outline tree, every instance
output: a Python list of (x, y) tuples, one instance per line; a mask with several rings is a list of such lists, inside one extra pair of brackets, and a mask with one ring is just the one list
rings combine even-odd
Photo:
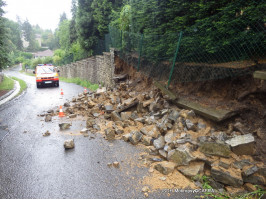
[(98, 32), (99, 32), (99, 37), (101, 38), (105, 37), (104, 36), (108, 31), (108, 25), (110, 22), (110, 16), (112, 9), (112, 3), (107, 0), (93, 0), (92, 5), (93, 13), (93, 17), (96, 23), (95, 24), (96, 27)]
[(72, 9), (71, 7), (72, 19), (71, 18), (69, 28), (70, 30), (69, 29), (70, 36), (70, 44), (72, 44), (77, 41), (77, 37), (76, 24), (77, 8), (77, 2), (76, 0), (72, 0)]
[(60, 16), (59, 25), (60, 27), (60, 25), (63, 21), (67, 20), (67, 17), (65, 12), (63, 12)]
[(24, 35), (25, 40), (29, 42), (28, 51), (35, 51), (39, 49), (39, 47), (38, 43), (35, 39), (35, 34), (32, 26), (27, 19), (22, 25), (23, 37)]
[(70, 39), (69, 41), (70, 37), (69, 28), (70, 22), (69, 20), (65, 20), (62, 22), (61, 23), (57, 32), (57, 35), (59, 39), (60, 48), (64, 50), (68, 50), (70, 47)]
[(93, 17), (93, 10), (91, 6), (93, 1), (94, 0), (78, 0), (78, 4), (77, 21), (77, 26), (78, 40), (82, 48), (84, 49), (90, 54), (92, 53), (92, 49), (96, 46), (97, 42), (97, 38), (98, 34), (97, 29), (95, 25), (95, 21)]
[(6, 41), (7, 34), (5, 25), (5, 21), (3, 17), (4, 12), (2, 8), (6, 4), (1, 0), (0, 1), (0, 69), (4, 68), (8, 63), (8, 57), (7, 40)]
[(12, 51), (18, 50), (21, 51), (23, 50), (23, 45), (21, 37), (21, 31), (19, 23), (13, 21), (8, 19), (6, 19), (6, 25), (9, 42), (13, 44), (14, 48), (9, 50)]

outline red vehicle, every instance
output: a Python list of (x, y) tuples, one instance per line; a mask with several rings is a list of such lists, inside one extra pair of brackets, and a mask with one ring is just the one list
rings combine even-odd
[(57, 87), (59, 87), (59, 78), (58, 74), (59, 70), (56, 69), (53, 65), (49, 64), (39, 64), (33, 72), (35, 74), (36, 78), (36, 84), (37, 88), (39, 88), (45, 85), (51, 85)]

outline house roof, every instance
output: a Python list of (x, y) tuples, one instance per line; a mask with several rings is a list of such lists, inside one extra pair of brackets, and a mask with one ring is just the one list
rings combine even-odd
[(53, 51), (52, 51), (49, 49), (41, 52), (38, 52), (33, 55), (36, 57), (52, 57), (54, 55)]

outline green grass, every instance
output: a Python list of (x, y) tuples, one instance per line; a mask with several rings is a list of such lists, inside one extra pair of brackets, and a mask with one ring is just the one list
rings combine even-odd
[[(247, 193), (242, 195), (232, 196), (231, 196), (225, 192), (223, 193), (219, 192), (215, 193), (207, 192), (203, 194), (205, 195), (198, 198), (208, 199), (210, 198), (213, 199), (260, 199), (266, 192), (265, 190), (263, 190), (256, 185), (255, 186), (257, 190), (256, 191)], [(202, 176), (193, 177), (193, 180), (199, 180), (202, 184), (203, 189), (212, 189), (212, 188), (209, 184), (209, 177), (204, 175)]]
[(18, 94), (18, 95), (21, 94), (25, 89), (26, 91), (27, 86), (26, 82), (22, 80), (15, 77), (13, 77), (11, 78), (19, 82), (20, 86), (20, 90)]
[(35, 74), (27, 72), (23, 71), (25, 70), (20, 70), (20, 73), (30, 76), (35, 76)]
[(14, 87), (14, 80), (13, 80), (10, 78), (6, 76), (4, 76), (4, 80), (3, 80), (1, 84), (0, 82), (0, 90), (12, 90)]
[(69, 83), (76, 83), (74, 84), (80, 85), (84, 87), (89, 88), (89, 89), (94, 91), (98, 89), (99, 88), (98, 84), (91, 84), (89, 81), (80, 79), (81, 78), (71, 78), (59, 77), (60, 81), (66, 82)]

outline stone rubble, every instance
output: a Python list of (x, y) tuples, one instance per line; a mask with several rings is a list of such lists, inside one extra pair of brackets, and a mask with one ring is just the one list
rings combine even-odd
[(66, 140), (64, 143), (64, 148), (67, 149), (73, 149), (75, 146), (74, 139), (70, 139), (72, 140)]
[[(230, 124), (228, 130), (217, 130), (211, 127), (208, 122), (200, 118), (191, 110), (180, 109), (170, 103), (166, 97), (157, 89), (147, 92), (132, 92), (126, 83), (121, 83), (117, 87), (112, 89), (106, 88), (98, 89), (97, 92), (90, 92), (81, 94), (76, 98), (67, 104), (67, 108), (65, 112), (66, 116), (72, 117), (82, 116), (86, 118), (86, 127), (79, 132), (86, 134), (89, 133), (101, 133), (108, 140), (121, 139), (133, 145), (142, 145), (147, 148), (148, 156), (144, 156), (139, 159), (145, 160), (150, 168), (149, 172), (153, 173), (153, 168), (168, 177), (176, 170), (191, 180), (195, 177), (205, 175), (210, 176), (209, 182), (212, 187), (216, 189), (225, 189), (228, 191), (233, 187), (243, 188), (243, 184), (248, 191), (253, 189), (251, 184), (261, 185), (265, 185), (265, 164), (256, 161), (250, 156), (254, 154), (255, 137), (251, 134), (247, 134), (241, 123)], [(74, 148), (74, 140), (64, 142), (65, 148)], [(67, 123), (60, 123), (60, 130), (64, 130), (70, 128), (71, 124)], [(119, 163), (115, 162), (106, 164), (109, 166), (119, 167)], [(48, 114), (52, 116), (58, 115), (58, 111)], [(148, 195), (149, 190), (145, 188), (144, 193)]]

